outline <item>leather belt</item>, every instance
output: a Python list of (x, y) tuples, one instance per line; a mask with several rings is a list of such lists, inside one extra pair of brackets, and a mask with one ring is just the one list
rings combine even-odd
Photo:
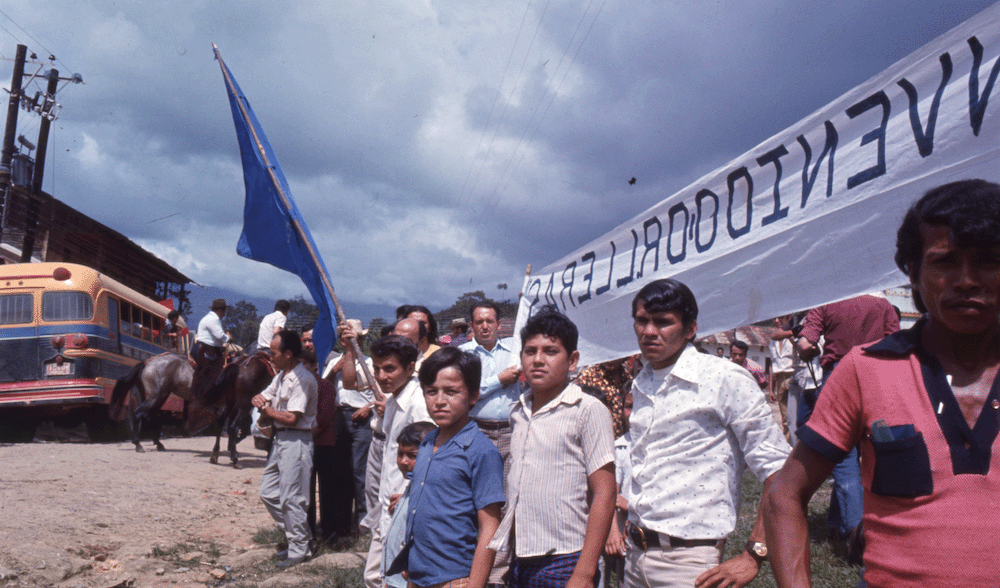
[(704, 546), (717, 547), (721, 541), (717, 539), (685, 539), (663, 534), (628, 523), (626, 530), (630, 538), (635, 545), (644, 551), (650, 548), (657, 547), (665, 547), (664, 543), (669, 543), (669, 548), (688, 548)]
[(474, 419), (476, 423), (481, 429), (498, 430), (510, 428), (510, 422), (501, 420)]

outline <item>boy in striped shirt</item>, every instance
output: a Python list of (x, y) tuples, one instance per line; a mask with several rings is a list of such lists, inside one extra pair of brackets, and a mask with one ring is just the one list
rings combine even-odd
[(569, 373), (575, 369), (579, 356), (577, 349), (578, 334), (575, 324), (554, 309), (544, 309), (530, 319), (522, 331), (522, 369), (529, 387), (512, 406), (511, 470), (509, 474), (507, 511), (490, 548), (499, 549), (511, 542), (514, 553), (509, 582), (513, 588), (532, 588), (593, 586), (596, 582), (598, 561), (609, 532), (615, 505), (614, 445), (610, 413), (601, 402), (569, 382)]

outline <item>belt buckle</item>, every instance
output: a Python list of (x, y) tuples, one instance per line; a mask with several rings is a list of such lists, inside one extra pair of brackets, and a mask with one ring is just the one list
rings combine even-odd
[(632, 529), (634, 529), (640, 539), (641, 543), (640, 546), (643, 551), (647, 551), (648, 547), (644, 530), (640, 527), (628, 522), (627, 521), (627, 525)]

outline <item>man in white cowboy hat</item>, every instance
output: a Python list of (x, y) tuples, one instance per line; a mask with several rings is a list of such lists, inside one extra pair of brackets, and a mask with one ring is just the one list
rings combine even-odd
[(451, 340), (449, 344), (456, 347), (467, 342), (468, 338), (469, 324), (465, 318), (457, 318), (452, 320), (450, 324), (451, 334)]

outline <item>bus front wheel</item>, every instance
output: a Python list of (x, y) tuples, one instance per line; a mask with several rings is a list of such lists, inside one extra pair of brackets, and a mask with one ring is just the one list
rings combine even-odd
[(9, 443), (29, 443), (33, 441), (38, 423), (30, 420), (14, 419), (5, 418), (0, 420), (0, 442)]
[(120, 422), (115, 421), (108, 415), (106, 406), (100, 405), (89, 416), (85, 421), (88, 438), (93, 442), (100, 443), (122, 441), (127, 439), (130, 435), (129, 426), (127, 420)]

